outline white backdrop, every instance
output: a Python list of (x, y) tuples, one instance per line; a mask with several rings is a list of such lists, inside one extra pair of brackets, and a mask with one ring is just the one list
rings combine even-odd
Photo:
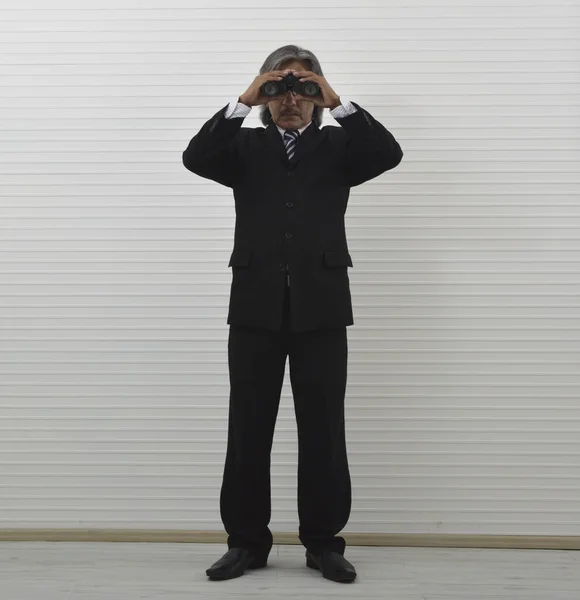
[[(344, 0), (286, 2), (253, 0), (245, 6), (192, 0), (0, 1), (0, 528), (164, 528), (221, 530), (219, 495), (226, 445), (228, 392), (226, 319), (235, 213), (231, 191), (187, 172), (180, 162), (183, 148), (209, 117), (248, 87), (266, 56), (281, 44), (296, 43), (316, 52), (332, 88), (371, 111), (400, 141), (406, 156), (398, 168), (352, 191), (347, 220), (355, 325), (348, 330), (350, 357), (347, 396), (347, 435), (353, 485), (351, 532), (580, 535), (580, 108), (580, 2), (510, 0), (506, 3), (451, 0), (366, 0), (358, 7)], [(289, 379), (285, 382), (272, 460), (274, 531), (297, 531), (296, 484), (296, 431)], [(260, 126), (256, 107), (244, 126)], [(337, 125), (326, 110), (323, 125)]]

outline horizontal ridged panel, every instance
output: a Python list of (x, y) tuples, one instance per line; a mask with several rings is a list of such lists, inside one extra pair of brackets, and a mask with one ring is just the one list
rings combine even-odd
[[(355, 7), (345, 1), (292, 4), (309, 15), (298, 27), (281, 18), (288, 6), (263, 0), (210, 7), (178, 0), (165, 8), (154, 2), (104, 1), (80, 8), (69, 0), (46, 4), (30, 0), (16, 7), (0, 6), (0, 374), (0, 528), (49, 527), (220, 529), (219, 496), (227, 433), (227, 307), (235, 214), (230, 191), (184, 170), (180, 154), (191, 137), (211, 115), (246, 88), (269, 51), (293, 39), (317, 52), (328, 80), (341, 96), (358, 101), (392, 131), (406, 152), (400, 167), (353, 190), (346, 222), (354, 269), (349, 270), (356, 324), (350, 329), (346, 418), (354, 503), (347, 531), (398, 533), (459, 533), (513, 535), (578, 535), (580, 531), (580, 214), (579, 5), (575, 2), (405, 2), (369, 0)], [(289, 379), (286, 375), (272, 457), (273, 529), (296, 531), (296, 427)], [(256, 108), (244, 125), (259, 126)], [(326, 112), (324, 124), (337, 124)]]

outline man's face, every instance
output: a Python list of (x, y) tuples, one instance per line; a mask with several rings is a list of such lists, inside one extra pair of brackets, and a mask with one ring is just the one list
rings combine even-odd
[[(310, 123), (315, 105), (312, 101), (296, 97), (290, 90), (283, 96), (277, 97), (267, 103), (269, 109), (272, 115), (272, 119), (277, 126), (286, 129), (299, 129)], [(307, 64), (302, 63), (298, 61), (291, 61), (281, 65), (280, 70), (288, 69), (297, 71), (310, 70)]]

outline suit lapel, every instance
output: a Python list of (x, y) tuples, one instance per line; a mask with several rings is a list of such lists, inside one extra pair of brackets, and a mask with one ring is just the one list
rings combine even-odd
[(269, 146), (286, 166), (290, 165), (294, 166), (298, 162), (310, 154), (322, 140), (321, 131), (313, 121), (300, 136), (296, 148), (295, 153), (291, 161), (288, 158), (282, 137), (275, 124), (271, 122), (266, 129), (266, 141)]

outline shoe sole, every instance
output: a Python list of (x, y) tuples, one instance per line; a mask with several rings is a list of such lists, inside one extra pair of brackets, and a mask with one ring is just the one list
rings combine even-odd
[[(356, 578), (356, 574), (352, 575), (347, 574), (343, 575), (338, 575), (335, 577), (328, 577), (323, 573), (324, 577), (332, 581), (343, 583), (348, 583), (354, 581)], [(322, 572), (319, 566), (308, 556), (306, 561), (307, 567)]]

